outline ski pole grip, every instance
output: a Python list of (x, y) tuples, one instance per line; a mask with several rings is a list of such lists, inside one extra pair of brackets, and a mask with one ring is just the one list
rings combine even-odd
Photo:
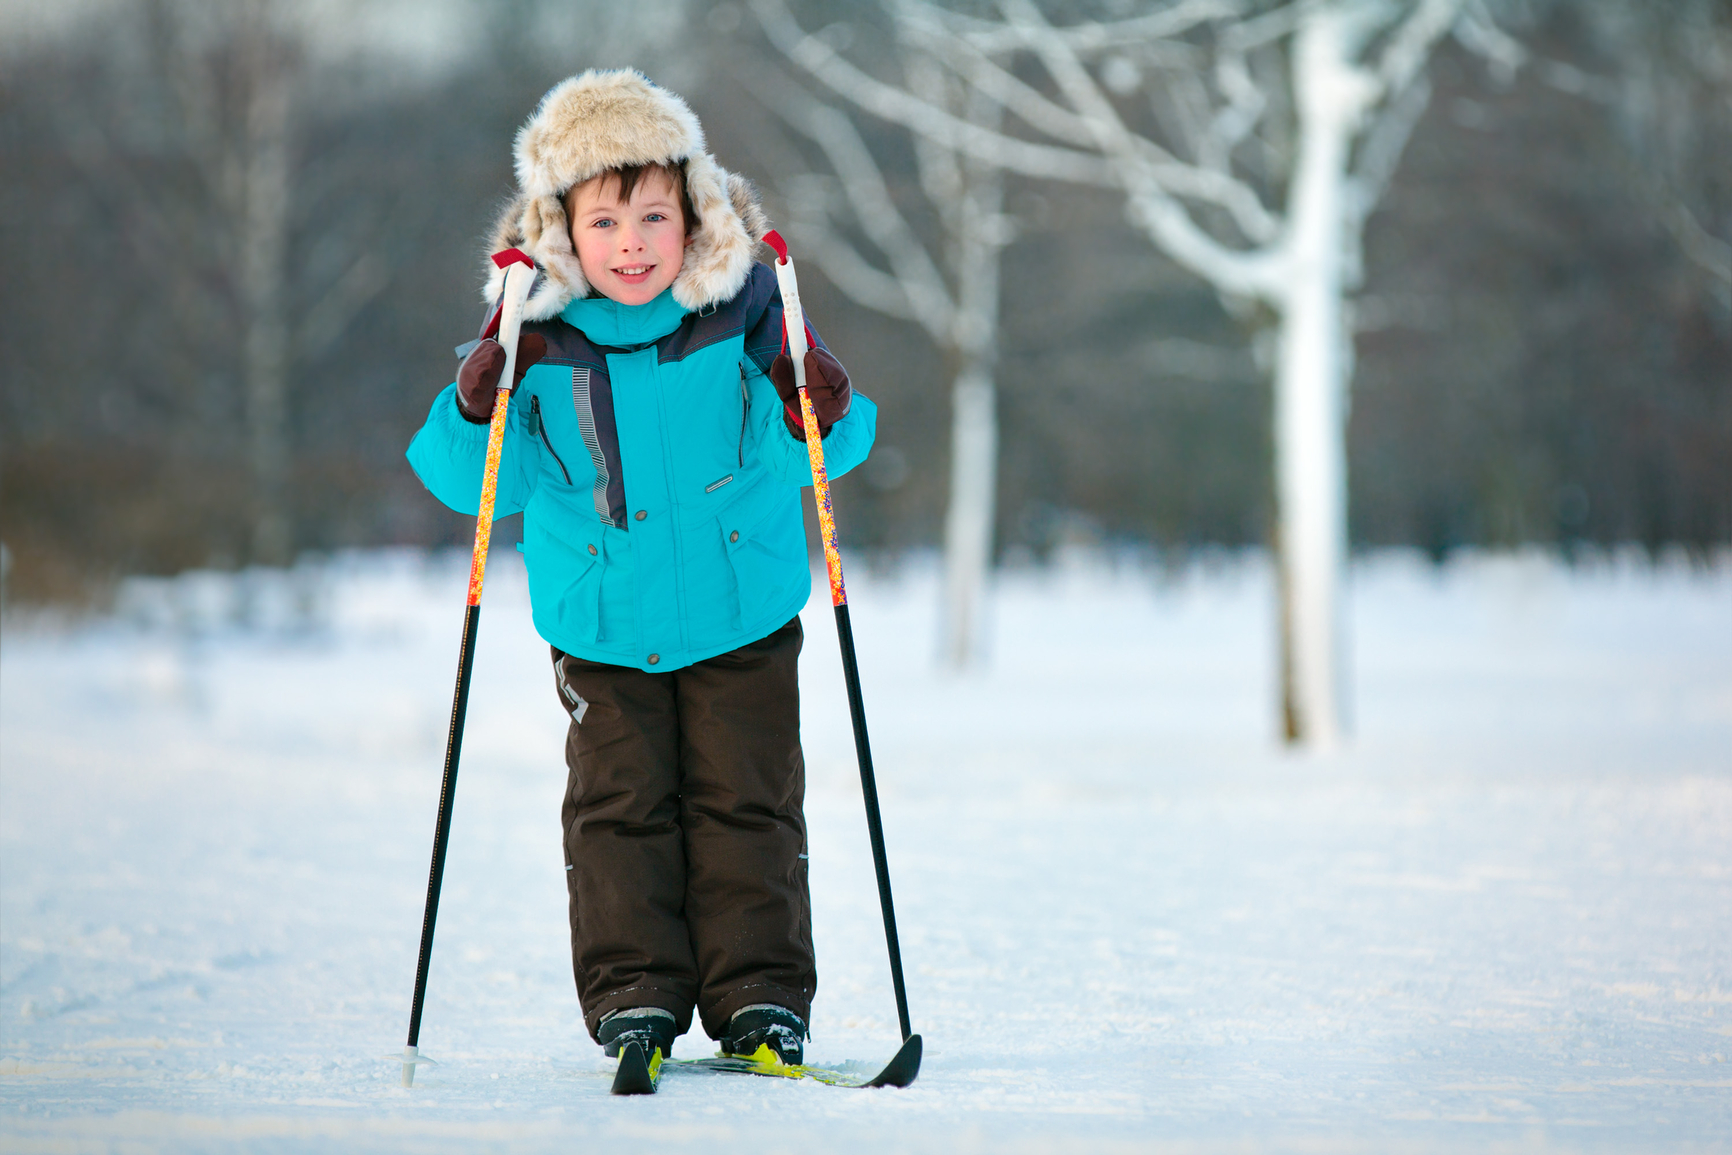
[(500, 378), (499, 391), (508, 393), (514, 390), (516, 382), (515, 366), (523, 309), (533, 284), (535, 273), (533, 261), (519, 249), (511, 248), (492, 255), (492, 261), (506, 271), (499, 311), (496, 316), (497, 340), (506, 351), (506, 362)]
[(777, 253), (778, 259), (773, 267), (777, 277), (784, 314), (784, 323), (790, 359), (793, 365), (796, 387), (801, 393), (805, 393), (807, 387), (804, 358), (808, 349), (803, 311), (798, 289), (796, 272), (784, 240), (776, 230), (770, 230), (763, 238)]

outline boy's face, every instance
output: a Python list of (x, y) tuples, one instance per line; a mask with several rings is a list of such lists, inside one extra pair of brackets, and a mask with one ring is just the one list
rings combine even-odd
[(616, 302), (634, 306), (652, 301), (673, 283), (682, 267), (685, 248), (689, 243), (679, 199), (671, 179), (653, 170), (642, 175), (628, 201), (620, 201), (620, 179), (607, 173), (576, 188), (570, 199), (572, 241), (584, 275), (595, 289)]

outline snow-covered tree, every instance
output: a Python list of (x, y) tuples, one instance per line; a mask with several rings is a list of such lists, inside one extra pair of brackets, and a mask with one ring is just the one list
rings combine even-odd
[[(834, 285), (859, 304), (921, 326), (941, 353), (952, 380), (951, 470), (945, 525), (942, 659), (950, 668), (963, 669), (979, 660), (995, 511), (997, 428), (994, 376), (998, 334), (1000, 252), (1014, 231), (1002, 211), (1004, 180), (1002, 169), (948, 143), (912, 134), (920, 186), (940, 226), (936, 242), (928, 242), (898, 205), (878, 161), (847, 114), (798, 90), (772, 91), (760, 81), (763, 101), (822, 153), (831, 173), (806, 172), (785, 177), (782, 190), (790, 208), (789, 229)], [(999, 124), (999, 107), (959, 82), (911, 38), (897, 42), (897, 57), (907, 89), (932, 105), (990, 130)], [(875, 260), (849, 238), (861, 235), (878, 254)]]
[[(1521, 62), (1521, 48), (1499, 31), (1480, 0), (1175, 0), (1148, 14), (1105, 21), (1077, 17), (1055, 23), (1033, 0), (997, 0), (990, 20), (915, 0), (886, 0), (902, 28), (955, 79), (1002, 111), (1010, 128), (994, 128), (857, 67), (825, 39), (802, 30), (780, 0), (753, 0), (772, 42), (811, 76), (863, 110), (1012, 173), (1120, 190), (1130, 219), (1166, 256), (1209, 282), (1236, 311), (1268, 317), (1271, 328), (1284, 729), (1289, 740), (1324, 749), (1343, 733), (1341, 600), (1346, 550), (1345, 426), (1351, 365), (1350, 296), (1360, 283), (1362, 230), (1429, 99), (1425, 67), (1436, 44), (1451, 35), (1507, 70)], [(1054, 4), (1047, 9), (1077, 14), (1084, 6)]]

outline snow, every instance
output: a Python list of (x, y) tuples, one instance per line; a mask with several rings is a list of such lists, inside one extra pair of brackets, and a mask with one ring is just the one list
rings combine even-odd
[[(1290, 757), (1274, 743), (1271, 578), (1259, 557), (1220, 557), (1174, 573), (1076, 558), (998, 580), (991, 672), (963, 679), (935, 673), (936, 565), (849, 573), (914, 1019), (928, 1057), (914, 1088), (864, 1092), (761, 1080), (669, 1076), (653, 1099), (610, 1098), (608, 1065), (583, 1033), (570, 980), (558, 819), (563, 721), (514, 552), (492, 561), (422, 1048), (441, 1063), (403, 1090), (399, 1074), (460, 619), (466, 558), (367, 553), (292, 572), (131, 583), (113, 618), (69, 626), (9, 618), (0, 652), (0, 1148), (10, 1151), (584, 1151), (621, 1143), (667, 1151), (1138, 1151), (1727, 1150), (1732, 1118), (1732, 558), (1705, 569), (1611, 557), (1572, 570), (1539, 554), (1467, 557), (1439, 570), (1401, 553), (1361, 560), (1350, 592), (1357, 735), (1339, 755)], [(808, 1054), (818, 1062), (888, 1057), (898, 1038), (830, 614), (819, 596), (807, 611), (803, 678), (819, 990)], [(708, 1053), (690, 1034), (675, 1055)]]

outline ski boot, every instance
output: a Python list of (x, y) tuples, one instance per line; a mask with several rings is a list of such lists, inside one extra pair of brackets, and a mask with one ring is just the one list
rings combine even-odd
[(634, 1042), (640, 1045), (646, 1061), (650, 1060), (658, 1047), (663, 1059), (668, 1058), (677, 1033), (675, 1018), (671, 1012), (658, 1008), (631, 1008), (613, 1011), (604, 1016), (598, 1028), (598, 1036), (604, 1047), (604, 1054), (612, 1059), (620, 1056), (622, 1046)]
[(770, 1004), (755, 1004), (738, 1010), (730, 1019), (721, 1042), (721, 1049), (725, 1055), (752, 1057), (766, 1044), (783, 1064), (791, 1066), (803, 1063), (803, 1037), (807, 1031), (806, 1025), (799, 1015), (781, 1006)]

